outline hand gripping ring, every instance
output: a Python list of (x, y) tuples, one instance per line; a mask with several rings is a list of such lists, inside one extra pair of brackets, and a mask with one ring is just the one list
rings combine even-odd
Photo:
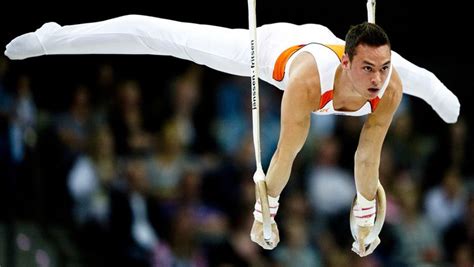
[[(378, 185), (376, 197), (376, 216), (374, 225), (367, 236), (364, 240), (364, 245), (367, 246), (373, 243), (379, 235), (382, 229), (385, 220), (386, 210), (386, 197), (384, 189), (380, 183)], [(352, 210), (355, 204), (356, 196), (352, 203), (350, 214), (350, 229), (354, 240), (358, 240), (357, 234), (358, 232), (358, 226), (355, 222), (355, 219)]]

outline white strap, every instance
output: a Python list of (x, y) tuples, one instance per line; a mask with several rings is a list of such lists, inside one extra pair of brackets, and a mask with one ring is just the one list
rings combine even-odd
[[(279, 200), (280, 196), (274, 197), (268, 196), (269, 205), (271, 221), (272, 224), (275, 223), (274, 217), (276, 216), (279, 206)], [(253, 214), (256, 221), (263, 223), (262, 210), (260, 199), (257, 199), (257, 200), (254, 206), (254, 210)]]
[(353, 213), (355, 221), (355, 222), (358, 226), (365, 227), (370, 227), (374, 226), (375, 221), (376, 207), (376, 200), (374, 199), (370, 201), (366, 199), (358, 192), (357, 191), (357, 196), (356, 203), (353, 208)]

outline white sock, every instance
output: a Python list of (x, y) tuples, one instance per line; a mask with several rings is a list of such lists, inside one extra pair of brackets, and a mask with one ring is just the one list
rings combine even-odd
[(20, 36), (14, 39), (7, 45), (4, 53), (8, 58), (13, 59), (24, 59), (44, 55), (48, 53), (43, 46), (42, 42), (43, 38), (47, 38), (48, 34), (49, 34), (61, 27), (57, 23), (51, 22), (50, 23), (46, 23), (40, 28), (34, 32), (27, 33)]

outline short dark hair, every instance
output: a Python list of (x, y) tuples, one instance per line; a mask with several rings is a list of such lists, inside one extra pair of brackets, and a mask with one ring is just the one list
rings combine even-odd
[(381, 26), (372, 23), (364, 22), (359, 24), (351, 26), (345, 38), (345, 52), (349, 57), (351, 62), (356, 53), (356, 47), (361, 44), (363, 44), (374, 47), (377, 47), (385, 45), (391, 46), (388, 36)]

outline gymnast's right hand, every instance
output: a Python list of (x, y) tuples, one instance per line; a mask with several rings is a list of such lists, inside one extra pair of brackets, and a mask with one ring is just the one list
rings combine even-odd
[(250, 235), (252, 241), (256, 243), (265, 249), (270, 250), (274, 249), (278, 244), (280, 240), (278, 228), (276, 223), (274, 221), (272, 224), (272, 236), (269, 242), (265, 241), (263, 235), (263, 223), (256, 220), (254, 220)]

